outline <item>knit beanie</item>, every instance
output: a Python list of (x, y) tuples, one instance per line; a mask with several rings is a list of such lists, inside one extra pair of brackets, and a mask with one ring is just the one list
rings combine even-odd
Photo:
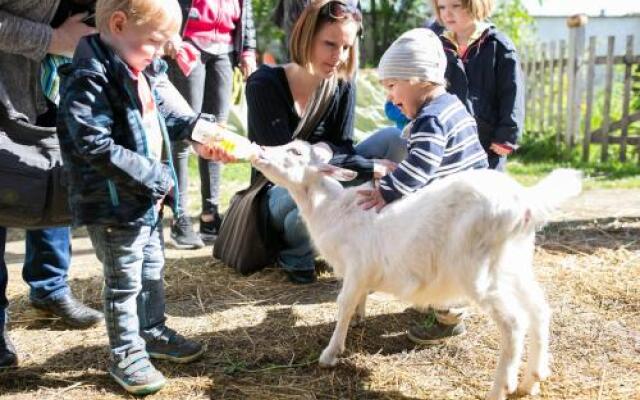
[(447, 60), (440, 40), (434, 32), (425, 28), (416, 28), (406, 32), (393, 42), (383, 55), (379, 63), (378, 72), (380, 80), (391, 79), (400, 79), (407, 80), (414, 78), (444, 85)]

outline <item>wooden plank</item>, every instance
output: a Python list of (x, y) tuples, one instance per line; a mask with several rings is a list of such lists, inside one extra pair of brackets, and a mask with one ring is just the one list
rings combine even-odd
[(525, 98), (525, 125), (528, 132), (532, 128), (531, 119), (531, 88), (533, 84), (532, 72), (533, 70), (533, 60), (531, 56), (532, 52), (532, 45), (527, 45), (525, 52), (526, 56), (525, 60), (525, 77), (526, 81)]
[(589, 160), (589, 156), (591, 140), (591, 122), (593, 107), (595, 68), (596, 37), (592, 35), (589, 39), (589, 53), (586, 83), (586, 106), (585, 119), (582, 154), (582, 160), (586, 162)]
[(556, 143), (557, 145), (562, 141), (563, 133), (563, 123), (564, 119), (563, 112), (564, 84), (564, 78), (565, 70), (567, 63), (565, 62), (566, 50), (566, 41), (561, 39), (559, 50), (559, 59), (558, 78), (558, 82), (557, 113)]
[(610, 115), (613, 78), (613, 56), (615, 40), (615, 36), (609, 36), (608, 39), (607, 54), (608, 62), (606, 66), (605, 89), (604, 96), (605, 94), (603, 111), (602, 138), (601, 161), (605, 163), (608, 159), (608, 152), (609, 136), (611, 120)]
[[(614, 56), (613, 60), (613, 64), (616, 65), (624, 64), (628, 65), (633, 64), (640, 64), (640, 55), (633, 56), (629, 56), (625, 55), (626, 56)], [(595, 62), (597, 64), (607, 64), (608, 60), (607, 56), (597, 56)]]
[(539, 114), (538, 129), (541, 134), (544, 132), (545, 112), (545, 96), (546, 98), (545, 89), (546, 83), (547, 61), (547, 43), (543, 43), (541, 49), (541, 64), (539, 80)]
[[(627, 144), (630, 145), (640, 146), (640, 136), (628, 136), (626, 139)], [(613, 136), (608, 138), (607, 142), (610, 144), (620, 144), (622, 138), (618, 136)], [(598, 144), (603, 142), (603, 137), (592, 137), (592, 143)]]
[(533, 47), (535, 61), (537, 61), (533, 63), (533, 71), (531, 76), (533, 77), (531, 84), (530, 100), (531, 104), (531, 108), (530, 112), (531, 118), (531, 127), (534, 132), (536, 128), (537, 108), (537, 91), (539, 68), (540, 66), (537, 60), (539, 56), (538, 46), (536, 43)]
[(582, 76), (583, 66), (582, 66), (585, 49), (585, 34), (586, 28), (583, 22), (575, 25), (569, 24), (569, 33), (570, 43), (569, 47), (568, 78), (567, 119), (565, 142), (567, 146), (572, 148), (578, 135), (581, 113), (580, 107), (582, 98)]
[(548, 112), (548, 117), (547, 126), (551, 129), (553, 125), (554, 99), (555, 99), (554, 92), (555, 87), (554, 85), (555, 77), (556, 55), (556, 42), (554, 41), (550, 43), (549, 66), (549, 71), (548, 75), (549, 79)]
[[(622, 106), (623, 110), (621, 134), (620, 152), (619, 159), (622, 163), (626, 161), (627, 143), (626, 139), (628, 135), (630, 98), (631, 90), (631, 84), (632, 68), (631, 64), (626, 64), (624, 78), (623, 101)], [(626, 58), (632, 59), (633, 55), (633, 35), (628, 35), (626, 42)]]
[[(613, 63), (614, 65), (633, 64), (631, 65), (640, 63), (640, 55), (638, 55), (628, 58), (622, 55), (617, 55), (619, 56), (614, 56)], [(607, 56), (596, 56), (595, 63), (597, 65), (603, 65), (607, 64)], [(539, 64), (541, 61), (534, 61), (535, 64)]]
[[(592, 142), (603, 142), (603, 128), (601, 127), (591, 132)], [(620, 120), (610, 124), (609, 132), (613, 132), (621, 129), (624, 121)], [(631, 124), (635, 122), (640, 121), (640, 111), (638, 111), (628, 116), (628, 124)], [(620, 137), (610, 137), (609, 139), (611, 143), (620, 143)], [(627, 138), (630, 139), (630, 137)]]

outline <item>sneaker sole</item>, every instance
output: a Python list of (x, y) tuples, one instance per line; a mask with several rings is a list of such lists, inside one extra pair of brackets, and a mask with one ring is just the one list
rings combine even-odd
[(406, 332), (407, 336), (413, 343), (421, 345), (432, 345), (441, 344), (452, 338), (457, 337), (463, 336), (466, 332), (466, 330), (456, 335), (450, 336), (445, 338), (435, 339), (425, 339), (419, 338), (415, 336), (409, 331)]
[(199, 233), (201, 239), (206, 245), (210, 245), (214, 244), (216, 240), (218, 235), (214, 235)]
[(166, 379), (162, 379), (161, 381), (155, 383), (143, 385), (130, 385), (125, 382), (117, 376), (110, 371), (109, 373), (117, 383), (125, 389), (129, 393), (135, 395), (146, 395), (151, 394), (157, 392), (164, 387), (166, 383)]
[(203, 355), (206, 350), (206, 346), (203, 346), (200, 351), (191, 355), (182, 357), (178, 357), (167, 354), (162, 353), (158, 353), (148, 352), (150, 358), (170, 361), (175, 363), (184, 364), (192, 362), (198, 359)]

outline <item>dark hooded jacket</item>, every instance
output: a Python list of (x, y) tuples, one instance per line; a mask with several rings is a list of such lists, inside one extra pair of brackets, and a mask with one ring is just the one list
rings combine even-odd
[(449, 39), (440, 35), (448, 61), (446, 76), (448, 83), (448, 91), (458, 96), (477, 121), (480, 141), (490, 158), (498, 156), (488, 149), (492, 143), (516, 145), (522, 133), (524, 121), (524, 82), (520, 62), (514, 45), (509, 38), (491, 25), (478, 39), (471, 43), (462, 57), (457, 54), (456, 47)]

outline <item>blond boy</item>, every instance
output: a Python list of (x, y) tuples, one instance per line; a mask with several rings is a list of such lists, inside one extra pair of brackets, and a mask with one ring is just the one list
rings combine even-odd
[[(181, 363), (193, 361), (203, 354), (205, 346), (185, 338), (166, 326), (163, 278), (164, 263), (161, 206), (163, 199), (173, 189), (175, 178), (169, 148), (170, 140), (188, 140), (198, 118), (168, 81), (165, 74), (166, 65), (159, 57), (167, 40), (177, 32), (181, 23), (181, 12), (176, 0), (98, 0), (96, 8), (96, 23), (99, 34), (86, 37), (80, 42), (71, 65), (61, 70), (62, 79), (59, 124), (59, 133), (65, 163), (70, 175), (70, 197), (75, 225), (86, 225), (98, 259), (102, 262), (105, 280), (104, 299), (105, 317), (111, 352), (110, 375), (128, 392), (139, 395), (156, 392), (165, 384), (165, 377), (150, 363), (150, 358), (160, 358)], [(213, 152), (195, 144), (196, 152), (206, 158), (211, 158)]]

